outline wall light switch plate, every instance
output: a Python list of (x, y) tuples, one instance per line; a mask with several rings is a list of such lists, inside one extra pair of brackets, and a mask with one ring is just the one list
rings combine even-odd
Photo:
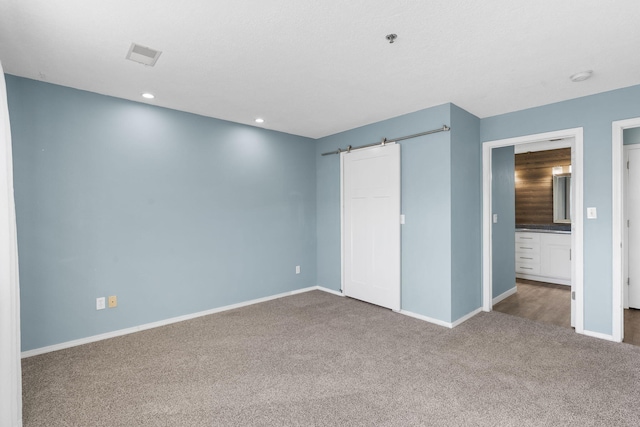
[(100, 310), (105, 309), (105, 297), (98, 297), (100, 298), (96, 298), (96, 310)]
[(109, 296), (108, 300), (108, 304), (109, 308), (113, 308), (117, 306), (117, 296)]
[(493, 214), (493, 222), (494, 224), (498, 223), (498, 214)]
[(597, 209), (594, 207), (588, 207), (587, 210), (587, 218), (590, 219), (597, 219)]
[(403, 225), (405, 224), (405, 216), (406, 215), (402, 214), (400, 216), (400, 224)]
[(300, 270), (300, 266), (296, 266), (295, 269), (296, 274), (300, 274), (301, 268)]

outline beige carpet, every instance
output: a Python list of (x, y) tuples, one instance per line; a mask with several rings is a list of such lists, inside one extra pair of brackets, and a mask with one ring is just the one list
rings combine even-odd
[(640, 348), (577, 335), (570, 330), (494, 312), (480, 314), (452, 330), (430, 324), (355, 300), (315, 291), (23, 360), (24, 426), (432, 426), (558, 426), (640, 426)]

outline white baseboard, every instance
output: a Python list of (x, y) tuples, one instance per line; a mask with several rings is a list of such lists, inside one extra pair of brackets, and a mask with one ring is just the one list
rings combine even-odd
[(282, 293), (216, 308), (208, 310), (167, 319), (141, 325), (88, 337), (25, 351), (21, 353), (21, 358), (26, 358), (50, 352), (64, 349), (98, 341), (116, 337), (163, 326), (212, 314), (239, 308), (280, 298), (314, 290), (320, 290), (341, 295), (341, 294), (326, 288), (315, 286)]
[(458, 319), (452, 323), (452, 327), (455, 327), (468, 320), (476, 315), (482, 311), (482, 308), (480, 307), (464, 316)]
[(460, 318), (453, 322), (448, 322), (426, 316), (415, 313), (409, 311), (403, 310), (398, 311), (398, 313), (421, 320), (441, 326), (449, 328), (453, 328), (457, 326), (481, 312), (483, 308), (477, 308), (477, 309)]
[(516, 273), (516, 279), (520, 278), (525, 279), (541, 282), (556, 284), (568, 286), (571, 286), (571, 279), (562, 279), (554, 277), (535, 275), (520, 273)]
[(517, 288), (515, 285), (514, 287), (494, 298), (493, 297), (492, 304), (494, 305), (514, 294), (517, 293)]
[(616, 341), (613, 337), (613, 335), (596, 332), (585, 330), (583, 330), (582, 333), (584, 335), (597, 338), (614, 342), (619, 342), (621, 341)]
[[(274, 295), (216, 308), (204, 311), (171, 318), (141, 325), (105, 333), (30, 350), (21, 353), (21, 358), (26, 358), (68, 348), (112, 338), (188, 320), (208, 315), (226, 311), (264, 302), (310, 291), (317, 290), (343, 297), (345, 296), (342, 292), (333, 290), (322, 286), (313, 286)], [(480, 308), (451, 323), (439, 320), (408, 311), (404, 310), (397, 311), (398, 313), (421, 320), (441, 326), (452, 328), (458, 325), (479, 313), (482, 309)], [(588, 335), (587, 330), (584, 334)]]
[(325, 292), (333, 294), (339, 296), (343, 297), (345, 296), (343, 292), (334, 290), (321, 286), (316, 286), (315, 289)]
[(408, 311), (404, 310), (399, 310), (398, 313), (411, 317), (431, 323), (441, 326), (449, 328), (453, 328), (453, 324), (452, 323), (433, 318)]
[[(308, 292), (315, 290), (319, 290), (319, 286), (310, 286), (312, 287), (303, 288), (287, 292), (282, 294), (278, 294), (270, 297), (265, 297), (265, 301), (298, 294)], [(250, 302), (246, 303), (240, 303), (244, 305), (249, 305), (261, 302), (263, 302), (264, 301), (252, 300)], [(257, 302), (252, 302), (255, 301)]]

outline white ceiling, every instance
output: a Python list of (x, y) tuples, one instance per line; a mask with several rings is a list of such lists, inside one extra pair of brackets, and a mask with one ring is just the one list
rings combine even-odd
[[(267, 120), (260, 127), (316, 138), (451, 101), (480, 118), (619, 88), (640, 84), (640, 2), (636, 0), (428, 0), (181, 0), (0, 0), (0, 60), (7, 73), (108, 95), (252, 125), (257, 116)], [(154, 68), (124, 60), (132, 41), (163, 52)], [(581, 83), (571, 83), (569, 75), (586, 70), (594, 70), (593, 78)], [(147, 90), (156, 94), (154, 101), (144, 101), (139, 95)], [(399, 36), (392, 45), (384, 37), (391, 32)]]

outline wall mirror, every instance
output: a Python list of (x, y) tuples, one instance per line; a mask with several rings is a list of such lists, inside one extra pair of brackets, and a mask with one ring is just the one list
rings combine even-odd
[(571, 173), (553, 175), (553, 209), (554, 223), (571, 223), (571, 176)]

